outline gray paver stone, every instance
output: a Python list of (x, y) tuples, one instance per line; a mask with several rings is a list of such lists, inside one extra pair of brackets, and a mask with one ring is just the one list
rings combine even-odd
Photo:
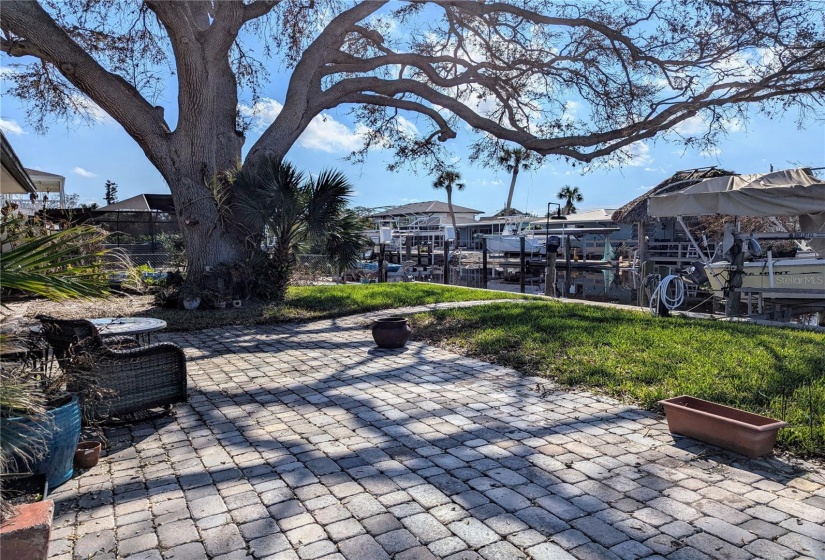
[(375, 538), (375, 539), (391, 556), (395, 554), (420, 545), (417, 538), (405, 529), (400, 529), (383, 534)]
[(420, 513), (401, 520), (402, 524), (414, 535), (418, 538), (421, 543), (426, 545), (432, 542), (446, 537), (451, 536), (451, 532), (434, 517), (427, 513)]
[(361, 535), (338, 543), (338, 547), (345, 558), (361, 560), (389, 560), (390, 557), (375, 539), (368, 535)]
[(505, 541), (499, 541), (483, 548), (478, 551), (485, 560), (522, 560), (526, 559), (526, 555), (510, 543)]
[(202, 560), (207, 557), (207, 555), (203, 545), (199, 542), (194, 542), (175, 547), (164, 552), (164, 558), (167, 560)]
[(407, 550), (398, 554), (394, 558), (394, 560), (438, 560), (430, 551), (423, 547), (419, 546)]
[(704, 533), (699, 533), (685, 539), (686, 544), (714, 558), (724, 558), (727, 560), (748, 560), (752, 557), (748, 552), (741, 548), (732, 545), (712, 535)]
[(608, 548), (622, 542), (626, 541), (629, 537), (624, 533), (614, 528), (597, 518), (592, 516), (587, 516), (570, 522), (571, 525), (589, 537), (594, 541), (599, 543)]
[(430, 543), (427, 548), (438, 557), (443, 558), (450, 555), (467, 548), (466, 543), (457, 537), (452, 536)]
[(298, 556), (303, 560), (312, 560), (337, 552), (336, 546), (328, 540), (321, 540), (299, 548), (297, 550)]
[(323, 526), (324, 528), (334, 542), (345, 540), (361, 534), (365, 532), (365, 528), (357, 520), (350, 518)]
[(457, 521), (448, 525), (448, 528), (471, 547), (478, 548), (501, 539), (497, 534), (477, 519), (471, 517), (463, 520)]
[(248, 546), (249, 549), (255, 557), (262, 557), (274, 554), (292, 547), (284, 534), (280, 533), (274, 533), (272, 534), (263, 536), (249, 541)]
[(245, 548), (246, 544), (236, 525), (223, 525), (202, 531), (202, 542), (207, 551), (211, 555), (225, 554), (237, 550)]
[(570, 554), (560, 547), (552, 543), (542, 543), (528, 549), (527, 552), (533, 560), (575, 560), (575, 557)]
[(118, 541), (117, 552), (119, 556), (127, 556), (136, 553), (145, 551), (156, 547), (158, 543), (158, 539), (156, 534), (152, 532), (148, 532), (139, 536)]
[(157, 533), (160, 543), (163, 548), (173, 548), (179, 545), (200, 540), (200, 536), (194, 524), (191, 519), (185, 519), (162, 525), (157, 528)]

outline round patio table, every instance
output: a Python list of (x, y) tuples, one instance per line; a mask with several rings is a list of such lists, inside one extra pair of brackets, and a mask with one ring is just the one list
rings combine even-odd
[(115, 336), (132, 335), (138, 337), (146, 336), (147, 345), (150, 341), (150, 333), (165, 329), (167, 325), (166, 321), (154, 318), (136, 317), (127, 317), (125, 318), (97, 318), (88, 320), (97, 327), (99, 333), (102, 337), (111, 336)]
[[(98, 330), (101, 337), (130, 335), (139, 338), (145, 337), (146, 344), (150, 343), (150, 333), (165, 329), (167, 325), (166, 321), (154, 318), (138, 317), (132, 317), (114, 318), (111, 317), (107, 318), (102, 318), (88, 319)], [(30, 331), (34, 334), (39, 334), (41, 330), (41, 324), (36, 324), (30, 327)]]

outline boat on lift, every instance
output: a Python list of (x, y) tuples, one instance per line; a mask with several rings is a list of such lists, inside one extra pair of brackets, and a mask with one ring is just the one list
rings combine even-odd
[[(825, 300), (825, 182), (813, 175), (811, 169), (801, 168), (763, 174), (715, 177), (696, 183), (680, 191), (651, 197), (647, 203), (650, 217), (676, 217), (697, 249), (702, 253), (681, 218), (685, 216), (695, 216), (715, 214), (759, 217), (798, 216), (801, 232), (745, 233), (726, 231), (722, 246), (723, 261), (706, 257), (694, 267), (703, 267), (709, 283), (716, 296), (726, 296), (733, 290), (756, 293), (779, 300)], [(813, 252), (802, 258), (775, 258), (770, 252), (764, 256), (758, 244), (758, 239), (781, 239), (807, 243)]]

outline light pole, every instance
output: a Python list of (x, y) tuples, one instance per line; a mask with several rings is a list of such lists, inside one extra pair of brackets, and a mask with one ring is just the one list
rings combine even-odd
[(546, 258), (545, 281), (545, 296), (551, 296), (555, 297), (556, 271), (556, 263), (557, 251), (560, 244), (559, 236), (552, 236), (552, 240), (549, 233), (551, 216), (550, 209), (551, 204), (558, 206), (556, 215), (551, 218), (554, 220), (566, 220), (566, 217), (561, 214), (561, 204), (550, 201), (547, 206), (546, 225), (545, 234), (546, 232)]

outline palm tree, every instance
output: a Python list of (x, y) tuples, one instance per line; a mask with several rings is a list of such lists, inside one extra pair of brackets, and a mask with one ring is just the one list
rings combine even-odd
[(290, 163), (273, 160), (267, 162), (257, 171), (242, 172), (237, 178), (237, 186), (249, 194), (239, 206), (239, 211), (256, 226), (265, 231), (273, 244), (267, 255), (258, 255), (265, 260), (264, 269), (268, 278), (258, 278), (258, 294), (279, 301), (284, 300), (297, 255), (312, 247), (319, 247), (340, 271), (353, 267), (366, 241), (361, 234), (362, 228), (357, 214), (346, 207), (352, 188), (342, 173), (332, 170), (322, 171), (317, 177), (305, 176)]
[(505, 207), (502, 215), (507, 216), (511, 214), (512, 200), (517, 178), (520, 170), (526, 170), (530, 168), (531, 164), (532, 152), (519, 147), (511, 149), (503, 146), (498, 158), (498, 162), (507, 172), (511, 173), (511, 182)]
[(558, 199), (565, 200), (563, 212), (566, 216), (577, 212), (574, 203), (579, 203), (583, 201), (583, 197), (578, 187), (571, 187), (566, 185), (561, 188), (557, 195)]
[(452, 194), (454, 188), (460, 191), (464, 189), (465, 184), (460, 182), (461, 176), (459, 172), (452, 170), (444, 170), (437, 177), (433, 184), (434, 189), (446, 189), (449, 212), (455, 235), (454, 248), (457, 248), (459, 243), (459, 236), (452, 203)]

